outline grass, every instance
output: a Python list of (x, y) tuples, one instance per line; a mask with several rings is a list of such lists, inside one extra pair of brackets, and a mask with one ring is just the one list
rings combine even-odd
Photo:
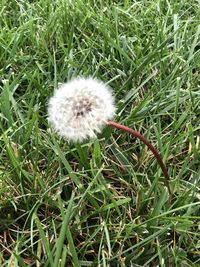
[[(200, 50), (199, 40), (200, 30), (199, 1), (163, 1), (159, 0), (135, 1), (84, 0), (72, 1), (57, 0), (19, 1), (12, 0), (8, 1), (2, 0), (1, 5), (0, 27), (0, 178), (0, 266), (48, 266), (52, 267), (77, 266), (166, 266), (183, 267), (200, 266), (200, 244), (199, 240), (200, 204), (200, 90), (199, 84)], [(171, 181), (174, 199), (170, 202), (160, 169), (151, 153), (141, 142), (119, 131), (107, 129), (94, 141), (88, 141), (82, 144), (70, 144), (49, 131), (46, 116), (47, 103), (57, 85), (79, 75), (96, 77), (110, 84), (116, 97), (117, 113), (116, 120), (138, 131), (148, 138), (159, 150), (167, 166)]]

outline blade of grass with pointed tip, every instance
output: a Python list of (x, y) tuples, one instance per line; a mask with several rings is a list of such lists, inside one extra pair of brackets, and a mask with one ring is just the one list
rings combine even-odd
[(53, 257), (50, 247), (49, 242), (46, 237), (45, 234), (45, 233), (42, 226), (40, 221), (36, 214), (35, 213), (34, 218), (35, 222), (39, 232), (41, 240), (44, 246), (47, 256), (48, 260), (47, 259), (47, 263), (48, 261), (51, 267), (55, 267), (54, 263), (53, 262)]
[(55, 255), (54, 266), (59, 266), (59, 261), (61, 257), (65, 236), (67, 236), (68, 241), (70, 250), (72, 255), (73, 260), (76, 267), (80, 266), (76, 252), (71, 234), (70, 229), (69, 231), (69, 226), (70, 216), (71, 218), (74, 202), (74, 193), (72, 193), (72, 195), (68, 205), (68, 207), (65, 213), (62, 224), (59, 236), (56, 243), (56, 248)]

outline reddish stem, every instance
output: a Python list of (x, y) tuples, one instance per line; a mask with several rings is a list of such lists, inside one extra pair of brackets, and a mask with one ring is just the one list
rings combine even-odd
[(140, 139), (143, 143), (147, 145), (148, 147), (152, 152), (156, 158), (162, 170), (163, 174), (165, 178), (165, 182), (168, 189), (168, 191), (171, 199), (172, 194), (169, 183), (170, 179), (168, 173), (164, 164), (159, 153), (155, 147), (143, 136), (138, 132), (130, 128), (112, 121), (109, 121), (108, 124), (109, 125), (116, 128), (124, 131)]

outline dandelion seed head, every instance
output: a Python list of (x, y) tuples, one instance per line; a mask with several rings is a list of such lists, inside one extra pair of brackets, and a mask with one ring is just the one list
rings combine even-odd
[(61, 136), (68, 140), (77, 141), (81, 141), (87, 138), (95, 138), (97, 133), (101, 131), (103, 126), (113, 117), (115, 112), (114, 99), (111, 92), (110, 88), (100, 81), (95, 79), (89, 78), (86, 79), (82, 78), (78, 78), (68, 82), (64, 84), (56, 90), (49, 102), (48, 109), (48, 119), (54, 130)]

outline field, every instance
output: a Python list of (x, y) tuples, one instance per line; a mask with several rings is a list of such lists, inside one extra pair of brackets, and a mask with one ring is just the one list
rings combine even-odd
[[(200, 37), (200, 1), (184, 0), (180, 1), (170, 0), (119, 1), (103, 0), (57, 0), (53, 1), (43, 0), (0, 0), (0, 7), (0, 205), (0, 266), (69, 267), (73, 266), (134, 267), (196, 267), (200, 266)], [(52, 131), (47, 120), (47, 107), (49, 99), (58, 85), (78, 76), (95, 77), (107, 83), (113, 90), (117, 109), (115, 121), (138, 131), (151, 141), (160, 152), (168, 170), (173, 197), (170, 199), (161, 170), (152, 154), (143, 143), (123, 132), (106, 127), (96, 140), (88, 140), (82, 143), (73, 143), (64, 140)]]

